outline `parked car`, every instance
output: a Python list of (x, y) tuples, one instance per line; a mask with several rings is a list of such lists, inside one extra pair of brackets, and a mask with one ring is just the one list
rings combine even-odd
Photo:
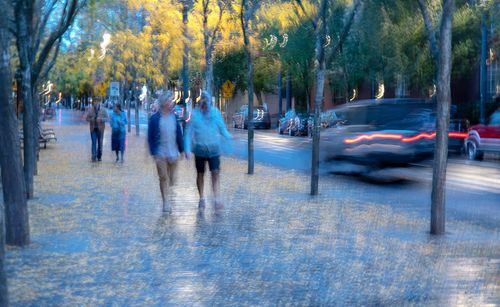
[(334, 109), (330, 109), (320, 114), (320, 124), (321, 128), (328, 128), (333, 127), (343, 121), (339, 118), (336, 113)]
[(468, 159), (473, 160), (482, 160), (485, 152), (489, 152), (500, 153), (500, 108), (492, 114), (487, 124), (483, 124), (475, 125), (470, 128), (466, 142), (466, 152)]
[[(253, 114), (253, 118), (254, 128), (270, 129), (271, 125), (271, 121), (269, 113), (267, 109), (261, 106), (254, 106)], [(248, 105), (243, 105), (237, 113), (236, 112), (232, 119), (232, 124), (233, 128), (248, 129)]]
[(311, 130), (312, 126), (311, 116), (306, 113), (297, 113), (293, 110), (289, 110), (283, 117), (279, 119), (278, 126), (278, 134), (287, 134), (291, 136), (306, 136), (310, 135)]

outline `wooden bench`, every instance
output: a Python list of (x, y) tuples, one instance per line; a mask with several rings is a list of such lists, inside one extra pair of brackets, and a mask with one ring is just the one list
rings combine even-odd
[[(40, 145), (44, 145), (43, 149), (46, 149), (47, 145), (47, 143), (53, 141), (57, 142), (57, 138), (53, 129), (42, 129), (40, 125), (39, 128), (39, 134), (38, 141)], [(21, 146), (23, 146), (24, 135), (22, 130), (20, 130), (19, 134), (20, 138)]]

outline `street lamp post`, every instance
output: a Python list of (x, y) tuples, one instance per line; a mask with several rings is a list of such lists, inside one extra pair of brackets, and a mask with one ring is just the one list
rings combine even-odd
[[(480, 73), (480, 123), (484, 124), (485, 120), (485, 105), (487, 98), (487, 69), (486, 65), (487, 59), (487, 49), (488, 51), (487, 42), (487, 25), (486, 27), (487, 14), (486, 9), (483, 7), (482, 11), (481, 20), (481, 50)], [(483, 6), (484, 6), (485, 2), (483, 0)]]

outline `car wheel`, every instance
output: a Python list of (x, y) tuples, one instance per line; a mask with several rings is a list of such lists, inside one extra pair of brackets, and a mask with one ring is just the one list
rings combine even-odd
[(467, 143), (467, 156), (469, 160), (482, 160), (483, 158), (484, 154), (477, 149), (477, 144), (473, 141)]

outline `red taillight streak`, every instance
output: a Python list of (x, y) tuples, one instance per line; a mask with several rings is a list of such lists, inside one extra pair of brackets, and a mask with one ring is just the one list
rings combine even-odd
[(466, 132), (449, 132), (448, 135), (449, 137), (458, 138), (462, 138), (464, 139), (468, 137), (468, 133)]
[(403, 142), (412, 142), (423, 138), (430, 139), (434, 138), (436, 135), (436, 133), (421, 133), (411, 137), (407, 137), (402, 139)]
[(363, 140), (371, 140), (376, 138), (387, 139), (402, 139), (403, 137), (402, 135), (398, 134), (363, 134), (365, 135), (361, 135), (353, 139), (345, 139), (344, 142), (350, 144), (359, 142)]
[[(345, 139), (343, 143), (352, 144), (360, 142), (364, 140), (383, 139), (391, 139), (400, 140), (403, 142), (412, 142), (423, 138), (427, 139), (431, 139), (435, 138), (436, 134), (435, 132), (431, 133), (421, 133), (411, 137), (404, 137), (400, 134), (364, 134), (352, 139)], [(456, 138), (467, 138), (469, 133), (458, 132), (449, 132), (447, 137)]]

